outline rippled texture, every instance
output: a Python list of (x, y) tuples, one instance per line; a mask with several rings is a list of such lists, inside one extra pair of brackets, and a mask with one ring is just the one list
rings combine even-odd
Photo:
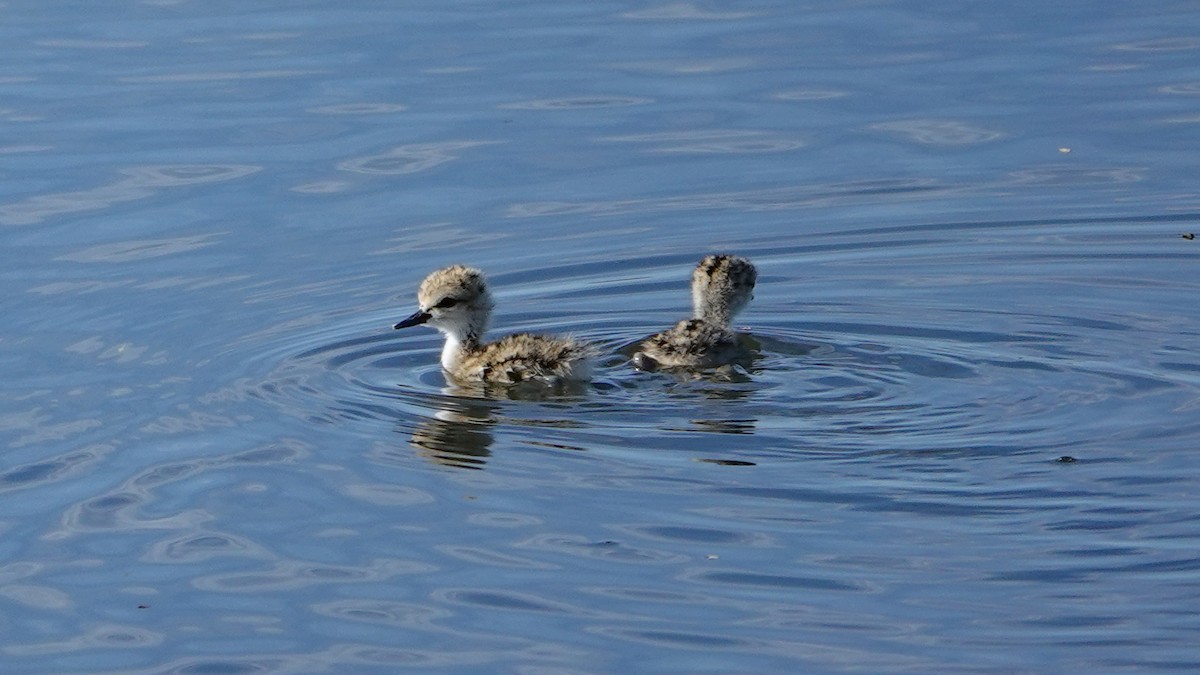
[[(1, 262), (0, 419), (0, 668), (5, 672), (1061, 672), (1200, 670), (1197, 654), (1200, 328), (1195, 170), (1200, 15), (1190, 2), (1122, 7), (1028, 4), (722, 2), (718, 3), (450, 2), (6, 4), (1, 30)], [(390, 330), (414, 309), (416, 286), (429, 270), (458, 261), (486, 269), (498, 300), (493, 330), (572, 333), (601, 347), (595, 382), (565, 392), (449, 387), (437, 363), (441, 340), (431, 329)], [(688, 314), (690, 267), (713, 250), (745, 254), (760, 267), (756, 297), (738, 323), (756, 354), (751, 366), (689, 376), (635, 373), (627, 363), (632, 345)]]

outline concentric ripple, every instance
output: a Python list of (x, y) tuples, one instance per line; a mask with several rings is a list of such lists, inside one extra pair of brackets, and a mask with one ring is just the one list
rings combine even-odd
[[(687, 312), (687, 279), (697, 254), (624, 261), (616, 274), (601, 264), (519, 271), (494, 280), (501, 297), (496, 335), (516, 330), (571, 334), (597, 342), (604, 352), (595, 382), (566, 392), (542, 388), (470, 388), (449, 385), (438, 367), (440, 336), (427, 330), (392, 332), (385, 317), (367, 317), (306, 335), (303, 343), (281, 346), (273, 373), (257, 388), (260, 396), (315, 424), (364, 427), (370, 433), (398, 432), (427, 460), (482, 468), (493, 451), (510, 444), (547, 452), (587, 452), (639, 462), (702, 460), (732, 466), (834, 453), (847, 456), (936, 452), (968, 455), (1022, 453), (1066, 454), (1071, 447), (1110, 440), (1113, 410), (1194, 385), (1194, 374), (1177, 368), (1173, 374), (1129, 358), (1143, 352), (1145, 335), (1156, 336), (1165, 350), (1176, 337), (1156, 324), (1169, 320), (1146, 307), (1121, 313), (1122, 302), (1106, 301), (1108, 317), (1079, 307), (1079, 297), (1096, 291), (1085, 280), (1105, 244), (1082, 244), (1072, 236), (1081, 227), (1034, 223), (987, 229), (998, 245), (973, 240), (985, 228), (929, 226), (887, 232), (887, 247), (879, 246), (880, 230), (826, 236), (803, 247), (751, 244), (744, 250), (762, 270), (756, 299), (738, 322), (758, 355), (750, 367), (681, 375), (639, 373), (628, 364), (629, 347)], [(1003, 265), (997, 254), (1039, 230), (1045, 255), (1060, 258), (1055, 278), (1030, 277)], [(548, 318), (530, 312), (545, 306), (588, 308)], [(847, 296), (842, 288), (878, 287), (874, 296)], [(1045, 287), (1059, 288), (1061, 306), (1046, 305)], [(377, 461), (412, 462), (412, 456), (392, 451)], [(886, 254), (888, 270), (875, 265)]]

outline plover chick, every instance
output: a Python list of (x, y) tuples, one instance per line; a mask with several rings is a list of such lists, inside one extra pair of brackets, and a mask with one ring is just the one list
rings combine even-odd
[(480, 270), (460, 265), (454, 265), (433, 272), (424, 279), (418, 290), (419, 310), (393, 327), (399, 329), (426, 323), (443, 333), (446, 339), (441, 356), (441, 365), (452, 378), (466, 382), (514, 383), (540, 380), (550, 384), (588, 380), (591, 376), (591, 360), (596, 350), (592, 345), (573, 339), (522, 333), (510, 335), (490, 343), (483, 342), (493, 307), (493, 301), (483, 274)]
[(745, 354), (745, 350), (740, 346), (738, 336), (731, 328), (732, 319), (752, 300), (757, 273), (753, 264), (743, 257), (727, 255), (709, 255), (700, 261), (692, 275), (693, 318), (681, 321), (671, 328), (645, 340), (633, 357), (634, 366), (641, 370), (651, 371), (666, 368), (708, 368), (727, 364)]

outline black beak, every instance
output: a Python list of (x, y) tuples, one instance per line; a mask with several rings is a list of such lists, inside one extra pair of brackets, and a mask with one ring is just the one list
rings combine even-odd
[(431, 318), (431, 314), (422, 310), (419, 310), (402, 321), (394, 325), (394, 329), (400, 329), (422, 324), (426, 323)]

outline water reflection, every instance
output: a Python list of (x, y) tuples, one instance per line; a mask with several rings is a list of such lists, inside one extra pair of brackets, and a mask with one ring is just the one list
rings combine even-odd
[[(46, 485), (79, 475), (109, 455), (115, 446), (111, 444), (97, 444), (49, 458), (16, 465), (0, 472), (0, 492)], [(45, 442), (46, 436), (39, 439), (23, 438), (8, 446), (13, 449), (21, 447), (26, 442)], [(49, 439), (56, 439), (65, 436), (56, 434)]]
[(433, 572), (437, 568), (426, 563), (396, 558), (372, 560), (362, 565), (339, 565), (294, 559), (279, 560), (268, 569), (212, 574), (195, 578), (192, 583), (197, 589), (225, 593), (251, 593), (274, 592), (331, 584), (368, 584), (389, 579), (398, 575), (412, 575)]
[(548, 533), (536, 535), (514, 543), (514, 547), (524, 550), (543, 551), (558, 555), (638, 565), (669, 565), (683, 563), (689, 559), (687, 555), (664, 549), (637, 546), (610, 539), (594, 539), (572, 533)]
[(363, 623), (375, 624), (410, 629), (448, 631), (449, 629), (438, 625), (439, 621), (450, 619), (454, 616), (450, 610), (440, 607), (388, 600), (366, 599), (348, 599), (321, 603), (313, 606), (313, 611), (319, 615)]
[(33, 43), (39, 46), (54, 48), (112, 50), (137, 49), (149, 47), (152, 43), (146, 41), (128, 40), (75, 39), (55, 38), (37, 40)]
[(695, 419), (690, 421), (697, 429), (708, 432), (715, 433), (746, 435), (756, 432), (758, 419), (750, 418), (744, 419)]
[(386, 103), (380, 102), (372, 103), (365, 102), (361, 103), (351, 103), (314, 107), (307, 110), (312, 113), (327, 115), (378, 115), (395, 113), (407, 110), (407, 106), (397, 103)]
[[(222, 456), (186, 461), (164, 463), (150, 466), (108, 491), (68, 506), (61, 518), (62, 528), (45, 536), (57, 540), (88, 532), (167, 530), (197, 532), (213, 517), (209, 512), (199, 508), (183, 510), (173, 514), (157, 517), (145, 515), (146, 508), (158, 499), (157, 492), (166, 486), (196, 479), (206, 473), (240, 467), (286, 463), (306, 454), (308, 446), (296, 440), (283, 440), (258, 448)], [(166, 551), (179, 552), (181, 544), (166, 544)], [(227, 544), (235, 549), (241, 545), (235, 538), (228, 538)], [(213, 545), (218, 539), (209, 538), (201, 541)], [(229, 537), (215, 533), (212, 537)], [(254, 548), (246, 542), (247, 550)]]
[(132, 167), (118, 172), (125, 177), (115, 182), (87, 190), (37, 195), (20, 202), (0, 206), (0, 225), (24, 225), (38, 223), (55, 216), (104, 209), (116, 204), (149, 198), (165, 188), (191, 186), (239, 179), (261, 171), (261, 166), (241, 164), (185, 164), (181, 165), (156, 165)]
[(270, 559), (272, 555), (266, 548), (245, 537), (208, 530), (199, 530), (173, 536), (152, 545), (142, 559), (151, 562), (185, 564), (205, 561), (217, 557), (228, 557)]
[(16, 645), (9, 645), (2, 648), (4, 652), (11, 655), (34, 656), (67, 653), (98, 649), (127, 649), (152, 647), (161, 644), (164, 639), (164, 634), (139, 627), (108, 623), (104, 623), (90, 628), (81, 634), (64, 640)]
[(627, 62), (614, 65), (621, 70), (645, 73), (687, 75), (697, 75), (732, 72), (749, 69), (756, 64), (751, 60), (744, 58), (725, 58), (721, 59), (686, 59)]
[(808, 101), (825, 100), (841, 98), (849, 96), (851, 92), (845, 90), (833, 89), (792, 89), (774, 93), (771, 97), (778, 100), (789, 101)]
[(525, 218), (575, 215), (608, 216), (722, 209), (753, 211), (795, 210), (808, 207), (829, 206), (845, 203), (865, 204), (874, 200), (894, 201), (908, 195), (926, 195), (954, 188), (929, 178), (909, 178), (905, 179), (885, 179), (847, 183), (811, 184), (774, 188), (739, 191), (698, 193), (666, 197), (583, 202), (554, 201), (517, 203), (509, 206), (504, 216), (511, 218)]
[(1200, 82), (1188, 82), (1169, 85), (1165, 85), (1159, 88), (1158, 91), (1165, 94), (1191, 96), (1200, 95)]
[(913, 142), (928, 145), (952, 146), (980, 144), (997, 140), (1005, 136), (1001, 132), (977, 127), (955, 120), (921, 119), (912, 119), (872, 124), (870, 129), (889, 133)]
[(720, 11), (703, 9), (695, 3), (685, 2), (677, 2), (640, 10), (629, 11), (622, 14), (622, 18), (638, 20), (667, 21), (685, 19), (711, 21), (729, 21), (756, 16), (754, 12)]
[(459, 468), (482, 469), (491, 453), (489, 449), (494, 440), (490, 429), (496, 423), (492, 414), (494, 408), (489, 409), (481, 405), (476, 413), (470, 414), (447, 410), (440, 411), (434, 416), (420, 420), (409, 441), (416, 448), (419, 455), (435, 463)]
[(409, 225), (386, 240), (386, 246), (370, 251), (369, 255), (386, 255), (409, 254), (420, 251), (439, 251), (444, 249), (446, 240), (454, 241), (463, 247), (471, 247), (489, 243), (502, 246), (499, 242), (512, 237), (511, 233), (495, 230), (472, 228), (455, 222), (429, 222)]
[(58, 260), (87, 263), (120, 263), (194, 251), (218, 243), (215, 233), (160, 239), (145, 239), (99, 245), (59, 256)]
[(74, 608), (75, 603), (70, 595), (60, 590), (51, 587), (39, 585), (11, 583), (15, 571), (10, 568), (0, 569), (0, 576), (5, 577), (4, 582), (0, 584), (0, 596), (9, 601), (17, 603), (29, 609), (40, 610), (69, 611)]
[(662, 153), (726, 154), (750, 154), (784, 152), (799, 149), (805, 146), (805, 140), (792, 137), (783, 137), (756, 130), (730, 130), (715, 129), (678, 132), (627, 135), (603, 137), (602, 141), (640, 144), (648, 146), (642, 151)]
[(1119, 167), (1072, 166), (1068, 167), (1040, 167), (1014, 171), (1009, 174), (1008, 185), (1066, 186), (1111, 183), (1115, 184), (1139, 182), (1145, 180), (1148, 169), (1144, 167), (1134, 166)]
[(586, 97), (569, 97), (531, 100), (511, 103), (497, 106), (502, 109), (519, 110), (564, 110), (602, 108), (621, 107), (647, 105), (654, 102), (653, 99), (639, 97), (617, 96), (588, 96)]
[[(584, 425), (573, 416), (575, 406), (585, 400), (591, 386), (585, 383), (574, 382), (551, 385), (535, 382), (526, 382), (510, 385), (471, 382), (452, 384), (442, 389), (442, 396), (428, 398), (427, 403), (438, 406), (432, 415), (422, 415), (411, 435), (410, 443), (422, 457), (438, 464), (460, 468), (482, 469), (491, 455), (490, 447), (494, 441), (493, 431), (496, 427), (555, 428), (578, 428)], [(536, 411), (562, 409), (562, 417), (527, 416), (529, 406), (546, 403)], [(530, 444), (562, 450), (584, 450), (577, 446), (540, 440), (527, 440)], [(506, 406), (505, 401), (515, 402), (518, 407)]]
[(331, 71), (311, 69), (296, 69), (258, 70), (249, 69), (241, 71), (220, 71), (167, 73), (152, 75), (127, 76), (118, 78), (119, 83), (144, 83), (148, 84), (165, 83), (215, 83), (254, 80), (283, 79), (300, 78), (311, 76), (326, 75)]
[(426, 171), (460, 158), (461, 151), (485, 145), (498, 143), (498, 141), (473, 141), (463, 140), (403, 145), (379, 154), (343, 161), (336, 166), (340, 170), (355, 173), (377, 175), (405, 175)]
[(1167, 52), (1200, 50), (1200, 38), (1192, 37), (1167, 37), (1119, 44), (1114, 46), (1113, 49), (1124, 51)]

